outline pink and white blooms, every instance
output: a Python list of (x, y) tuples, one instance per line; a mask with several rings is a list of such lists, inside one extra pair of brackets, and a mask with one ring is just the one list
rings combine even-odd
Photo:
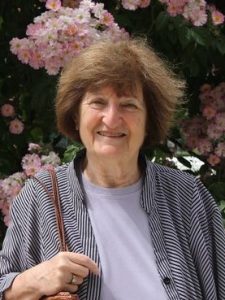
[(184, 121), (182, 125), (182, 130), (187, 147), (200, 155), (204, 156), (211, 165), (215, 166), (219, 164), (223, 161), (225, 161), (225, 82), (223, 82), (218, 85), (214, 87), (208, 84), (204, 84), (201, 88), (199, 97), (201, 102), (201, 115), (195, 117), (189, 120)]
[(196, 26), (200, 26), (204, 25), (207, 21), (206, 2), (205, 0), (189, 0), (184, 7), (184, 9), (182, 15), (194, 25)]
[[(163, 4), (165, 4), (168, 14), (171, 16), (183, 15), (183, 17), (189, 21), (195, 26), (202, 26), (207, 22), (208, 16), (207, 12), (210, 11), (211, 15), (212, 23), (215, 25), (219, 25), (225, 22), (225, 16), (220, 12), (213, 6), (207, 6), (206, 0), (158, 0)], [(149, 6), (152, 2), (149, 0), (121, 0), (122, 6), (126, 9), (131, 10), (135, 10), (139, 8), (143, 8)]]
[(37, 171), (44, 170), (53, 169), (61, 164), (61, 161), (59, 157), (55, 152), (51, 151), (46, 156), (42, 152), (42, 147), (38, 144), (30, 143), (28, 149), (29, 153), (25, 155), (22, 159), (22, 166), (23, 172), (19, 172), (15, 173), (8, 177), (4, 179), (0, 180), (0, 209), (4, 217), (4, 223), (8, 226), (10, 220), (9, 211), (11, 205), (14, 199), (20, 191), (24, 185), (26, 179), (30, 176), (34, 176)]
[(33, 143), (29, 143), (28, 146), (28, 151), (32, 153), (39, 153), (41, 150), (41, 146), (39, 144)]
[[(7, 125), (9, 128), (9, 132), (12, 134), (17, 135), (21, 134), (24, 130), (24, 124), (21, 119), (17, 117), (16, 113), (15, 108), (12, 104), (6, 103), (7, 104), (3, 104), (0, 108), (0, 115), (5, 118), (7, 118), (5, 121)], [(13, 101), (13, 98), (10, 98), (9, 101)]]
[(225, 17), (222, 13), (217, 10), (214, 10), (212, 13), (212, 21), (214, 25), (219, 25), (224, 23)]
[(167, 1), (167, 12), (172, 16), (176, 16), (183, 13), (185, 5), (186, 5), (188, 1), (186, 0), (170, 0), (172, 1)]
[(13, 200), (19, 192), (24, 184), (25, 180), (25, 174), (21, 172), (17, 172), (7, 178), (3, 180), (0, 180), (0, 209), (4, 217), (4, 221), (6, 225), (8, 225), (10, 220), (9, 215), (9, 209)]
[(14, 106), (13, 106), (10, 104), (4, 104), (3, 106), (2, 104), (0, 111), (1, 111), (1, 115), (5, 117), (13, 117), (15, 114), (15, 110)]
[(61, 1), (59, 0), (47, 0), (46, 4), (46, 8), (50, 9), (54, 11), (56, 11), (60, 9), (61, 5)]
[(212, 22), (214, 25), (218, 25), (223, 24), (225, 20), (225, 16), (218, 10), (216, 9), (215, 5), (208, 5), (208, 9), (211, 13), (211, 16)]
[(16, 118), (17, 119), (15, 119), (11, 121), (10, 120), (9, 129), (10, 133), (15, 134), (21, 134), (23, 131), (24, 130), (24, 126), (23, 122)]
[(145, 8), (145, 7), (149, 6), (151, 1), (149, 0), (122, 0), (122, 4), (125, 9), (131, 10), (135, 10), (140, 7), (141, 8)]
[(33, 153), (34, 154), (27, 154), (23, 157), (22, 162), (22, 167), (27, 177), (28, 176), (32, 176), (39, 171), (40, 171), (42, 163), (41, 164), (41, 159), (37, 154)]
[(50, 151), (48, 155), (42, 155), (41, 157), (41, 161), (42, 165), (52, 165), (54, 167), (59, 166), (61, 162), (59, 157), (55, 152), (51, 151)]
[(48, 74), (53, 75), (57, 74), (61, 68), (75, 56), (79, 54), (81, 50), (87, 47), (94, 42), (100, 39), (113, 39), (114, 41), (128, 38), (128, 34), (115, 23), (112, 15), (105, 9), (103, 3), (95, 3), (89, 0), (84, 0), (80, 2), (80, 6), (77, 8), (62, 7), (59, 0), (47, 0), (46, 5), (50, 10), (43, 13), (39, 16), (35, 18), (33, 23), (28, 25), (26, 33), (28, 37), (23, 39), (13, 38), (10, 43), (11, 52), (15, 54), (21, 62), (28, 64), (35, 69), (45, 68)]

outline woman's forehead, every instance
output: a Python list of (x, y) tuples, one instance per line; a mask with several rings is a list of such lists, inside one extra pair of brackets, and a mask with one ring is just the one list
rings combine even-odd
[(137, 83), (129, 84), (125, 83), (119, 84), (112, 84), (96, 85), (97, 86), (94, 85), (88, 88), (87, 93), (95, 94), (98, 95), (104, 93), (104, 91), (109, 90), (113, 91), (117, 96), (118, 97), (135, 97), (139, 98), (142, 93), (142, 88), (141, 84)]

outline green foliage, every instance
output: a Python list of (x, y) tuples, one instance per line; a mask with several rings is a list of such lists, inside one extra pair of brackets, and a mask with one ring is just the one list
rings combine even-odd
[(72, 143), (74, 144), (69, 145), (64, 153), (63, 159), (63, 163), (65, 163), (70, 162), (75, 156), (76, 158), (77, 153), (80, 151), (84, 148), (80, 143), (76, 142)]

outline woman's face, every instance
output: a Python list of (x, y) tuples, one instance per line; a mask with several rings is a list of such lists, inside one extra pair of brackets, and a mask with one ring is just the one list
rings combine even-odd
[(87, 91), (81, 102), (79, 110), (78, 123), (79, 134), (88, 154), (101, 159), (106, 156), (112, 159), (116, 157), (119, 158), (136, 158), (143, 143), (145, 137), (146, 123), (146, 107), (143, 98), (142, 88), (138, 85), (135, 95), (128, 92), (121, 96), (110, 86), (106, 86), (94, 91)]

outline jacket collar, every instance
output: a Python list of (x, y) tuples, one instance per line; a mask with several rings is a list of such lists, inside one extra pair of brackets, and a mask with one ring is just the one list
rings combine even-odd
[[(150, 161), (147, 158), (143, 153), (140, 153), (139, 158), (140, 165), (143, 171), (143, 182), (142, 193), (140, 203), (142, 207), (147, 213), (151, 212), (155, 202), (154, 200), (155, 196), (156, 184), (156, 174), (154, 164)], [(69, 163), (68, 174), (68, 179), (73, 192), (77, 195), (76, 199), (82, 201), (84, 205), (84, 198), (83, 191), (81, 187), (79, 182), (80, 164), (81, 160), (85, 157), (86, 151), (87, 150), (83, 149), (77, 153), (75, 158)], [(76, 204), (79, 205), (79, 203)]]

